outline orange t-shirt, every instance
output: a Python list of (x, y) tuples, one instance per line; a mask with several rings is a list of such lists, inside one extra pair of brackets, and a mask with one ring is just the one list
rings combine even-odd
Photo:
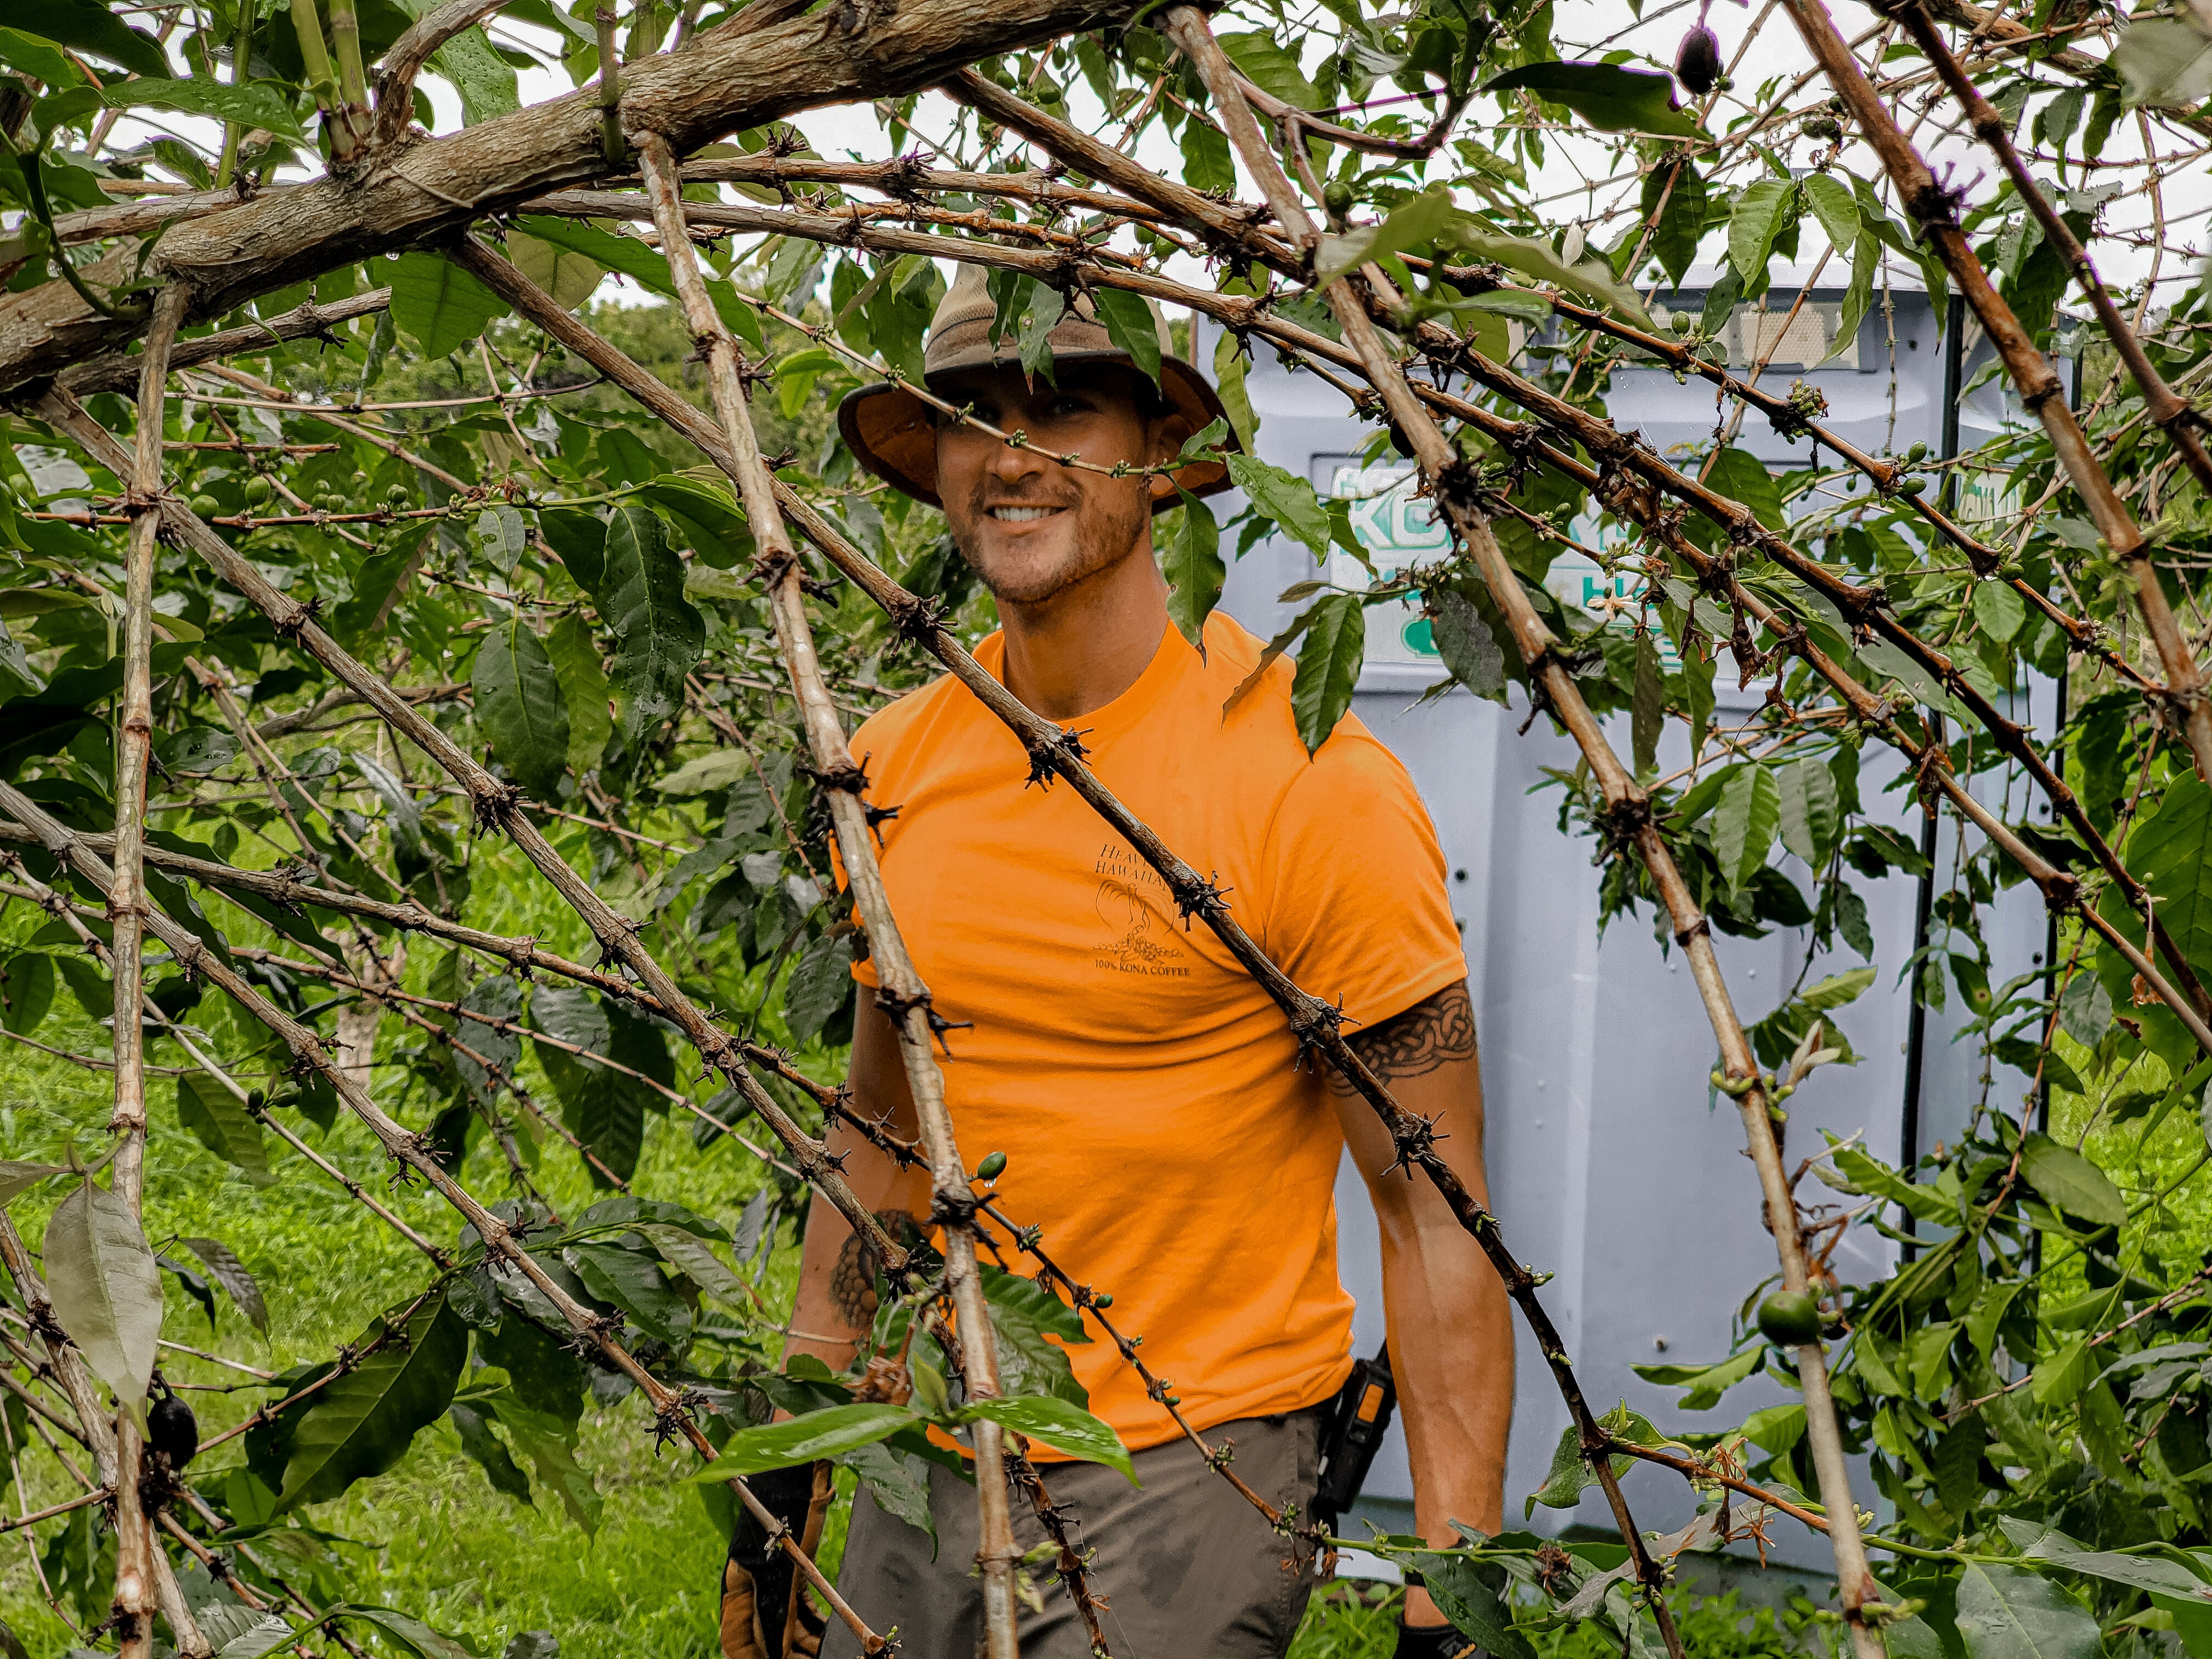
[[(1008, 1154), (996, 1196), (1012, 1220), (1042, 1228), (1042, 1245), (1073, 1279), (1115, 1296), (1111, 1316), (1198, 1426), (1306, 1407), (1331, 1395), (1349, 1371), (1352, 1304), (1337, 1279), (1334, 1181), (1344, 1141), (1322, 1076), (1302, 1067), (1283, 1013), (1201, 921), (1185, 927), (1161, 878), (1068, 787), (1023, 787), (1029, 763), (1018, 739), (949, 675), (875, 714), (851, 740), (869, 772), (871, 802), (900, 809), (883, 827), (882, 867), (895, 916), (939, 1013), (974, 1027), (951, 1033), (945, 1091), (963, 1161)], [(1191, 866), (1224, 886), (1231, 913), (1297, 984), (1371, 1026), (1466, 975), (1437, 836), (1403, 765), (1351, 716), (1310, 760), (1294, 726), (1291, 664), (1281, 660), (1224, 721), (1222, 704), (1259, 659), (1261, 642), (1218, 611), (1206, 624), (1205, 660), (1170, 627), (1148, 669), (1115, 701), (1073, 721), (1100, 779)], [(1134, 1449), (1173, 1439), (1179, 1431), (1103, 1334), (1067, 1351), (1092, 1408)], [(1002, 676), (1004, 638), (994, 634), (976, 652), (986, 670)]]

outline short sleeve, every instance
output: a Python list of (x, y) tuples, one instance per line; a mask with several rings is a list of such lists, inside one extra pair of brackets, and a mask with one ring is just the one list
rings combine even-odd
[(1467, 975), (1464, 949), (1448, 899), (1445, 859), (1433, 826), (1401, 762), (1348, 720), (1300, 772), (1278, 804), (1262, 866), (1268, 877), (1262, 944), (1302, 990), (1340, 1006), (1363, 1026), (1378, 1024)]

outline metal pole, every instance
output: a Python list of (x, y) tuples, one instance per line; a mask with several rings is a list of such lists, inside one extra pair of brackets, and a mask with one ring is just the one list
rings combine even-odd
[[(1899, 1166), (1908, 1181), (1919, 1162), (1927, 1012), (1921, 986), (1929, 964), (1919, 955), (1928, 945), (1934, 893), (1939, 816), (1931, 811), (1924, 817), (1919, 845), (1924, 866), (1917, 884), (1913, 946), (1916, 964), (1911, 982)], [(1956, 295), (1948, 296), (1938, 457), (1947, 464), (1957, 457), (1960, 434), (1959, 405), (1963, 366), (1964, 299)], [(1940, 490), (1941, 506), (1947, 514), (1954, 512), (1958, 490), (1955, 470), (1945, 467)], [(1942, 717), (1930, 714), (1928, 725), (1932, 739), (1942, 741)], [(1900, 1224), (1908, 1239), (1917, 1229), (1910, 1212), (1902, 1215)], [(1910, 1241), (1904, 1245), (1904, 1260), (1911, 1261), (1916, 1248)]]

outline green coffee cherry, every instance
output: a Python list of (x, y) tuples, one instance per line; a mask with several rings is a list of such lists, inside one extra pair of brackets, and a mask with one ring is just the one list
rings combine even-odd
[(1899, 486), (1901, 491), (1909, 495), (1917, 495), (1924, 492), (1927, 486), (1927, 479), (1917, 475), (1903, 480)]
[(249, 506), (258, 507), (268, 502), (273, 495), (273, 487), (269, 478), (257, 476), (246, 480), (242, 491), (245, 501)]
[(1091, 1297), (1094, 1307), (1103, 1310), (1111, 1309), (1115, 1299), (1111, 1292), (1097, 1292)]
[(1822, 1322), (1814, 1300), (1805, 1292), (1784, 1290), (1770, 1295), (1761, 1303), (1757, 1314), (1758, 1328), (1769, 1340), (1781, 1346), (1802, 1346), (1818, 1341)]
[(1923, 441), (1916, 441), (1909, 447), (1905, 458), (1908, 464), (1916, 465), (1924, 459), (1929, 453), (1929, 446)]
[(994, 1181), (1002, 1174), (1008, 1163), (1007, 1156), (1004, 1152), (995, 1151), (984, 1157), (977, 1169), (975, 1179), (984, 1182)]
[(1333, 179), (1324, 185), (1322, 194), (1324, 205), (1331, 219), (1340, 224), (1343, 222), (1354, 204), (1355, 196), (1352, 186), (1342, 179)]
[(189, 504), (191, 511), (200, 518), (208, 518), (221, 512), (221, 503), (212, 495), (202, 494), (192, 497)]

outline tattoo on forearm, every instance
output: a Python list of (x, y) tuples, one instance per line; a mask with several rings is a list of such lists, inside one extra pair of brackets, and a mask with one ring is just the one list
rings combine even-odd
[[(833, 1307), (851, 1329), (861, 1332), (869, 1329), (878, 1305), (875, 1285), (884, 1265), (870, 1244), (857, 1233), (849, 1235), (842, 1246), (832, 1270), (829, 1288)], [(922, 1237), (921, 1227), (914, 1215), (902, 1210), (889, 1209), (875, 1212), (886, 1234), (902, 1246), (910, 1246)]]
[[(1443, 989), (1373, 1029), (1348, 1036), (1348, 1045), (1384, 1084), (1433, 1072), (1450, 1061), (1474, 1058), (1477, 1052), (1476, 1030), (1469, 994), (1464, 981)], [(1330, 1088), (1347, 1096), (1356, 1092), (1340, 1073), (1329, 1072)]]

